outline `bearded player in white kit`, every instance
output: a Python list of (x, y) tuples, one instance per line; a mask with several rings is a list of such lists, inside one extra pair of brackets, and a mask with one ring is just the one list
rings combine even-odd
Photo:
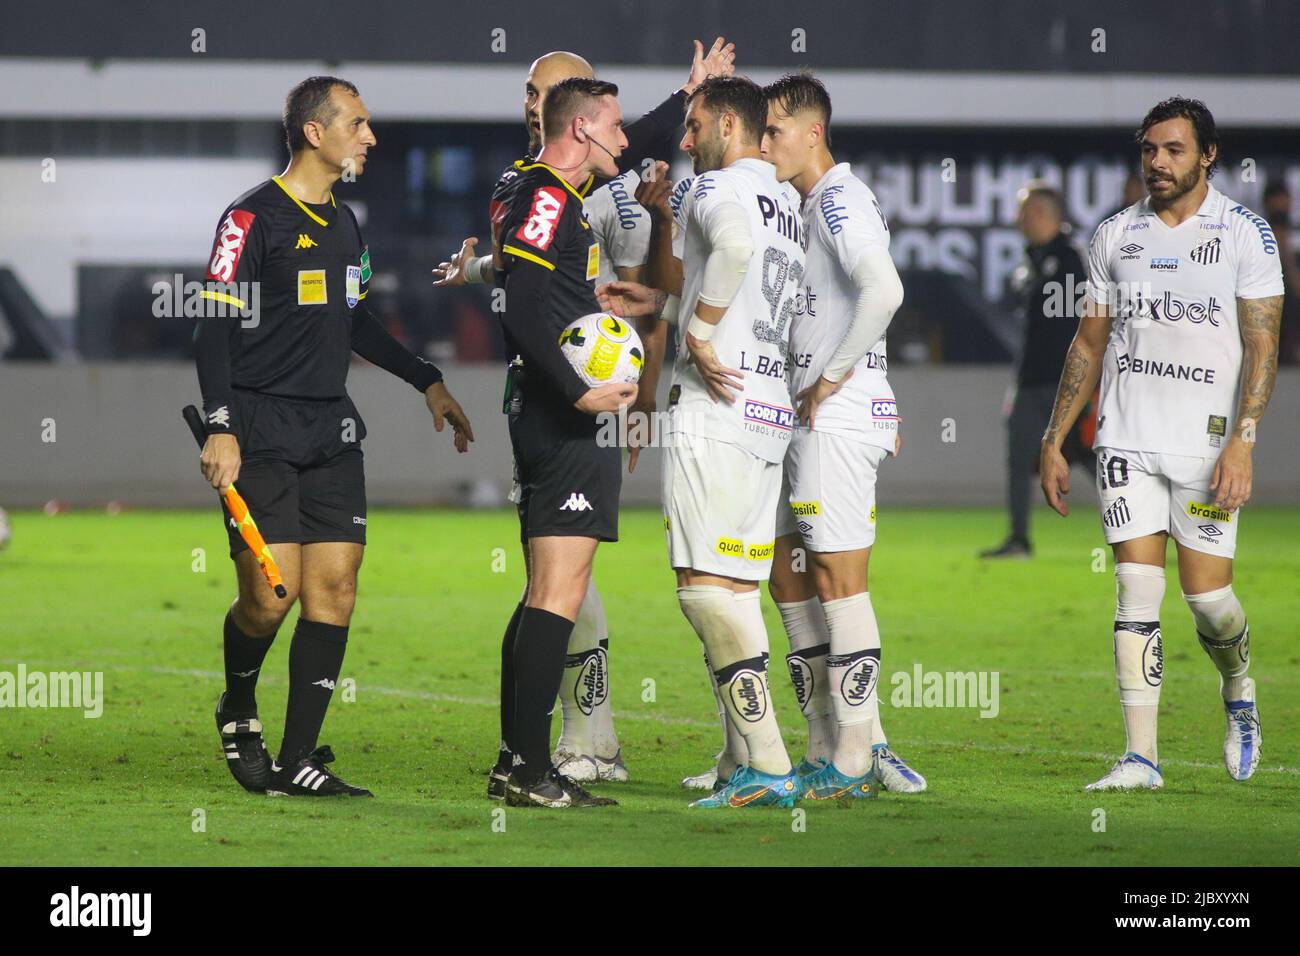
[[(831, 100), (823, 84), (809, 73), (794, 73), (766, 87), (769, 109), (763, 154), (801, 195), (807, 260), (802, 298), (791, 325), (788, 376), (797, 407), (797, 422), (785, 463), (785, 485), (778, 511), (776, 549), (769, 587), (790, 639), (789, 672), (809, 728), (808, 749), (798, 768), (804, 798), (819, 800), (875, 797), (881, 784), (890, 791), (912, 793), (924, 791), (927, 782), (890, 750), (880, 723), (877, 690), (881, 649), (880, 633), (868, 588), (868, 564), (876, 534), (875, 473), (890, 453), (897, 454), (900, 442), (898, 405), (887, 378), (885, 331), (904, 294), (890, 253), (888, 225), (872, 191), (830, 153)], [(807, 546), (809, 569), (796, 571), (795, 549)]]
[[(766, 670), (768, 644), (757, 585), (770, 574), (781, 470), (794, 420), (785, 374), (789, 325), (805, 266), (796, 194), (776, 179), (774, 167), (759, 157), (768, 106), (761, 88), (744, 78), (707, 79), (689, 98), (682, 149), (691, 155), (697, 176), (682, 204), (686, 227), (677, 244), (683, 269), (678, 356), (669, 397), (671, 444), (664, 457), (664, 508), (671, 564), (677, 574), (679, 606), (701, 640), (732, 729), (743, 740), (747, 757), (712, 795), (691, 804), (695, 807), (791, 806), (798, 795), (798, 782), (781, 738), (769, 693)], [(603, 288), (602, 305), (622, 314), (643, 314), (659, 294), (643, 286), (619, 282)]]
[(1227, 724), (1223, 758), (1231, 778), (1248, 780), (1258, 765), (1261, 741), (1246, 615), (1232, 588), (1232, 564), (1242, 507), (1251, 496), (1253, 448), (1276, 375), (1284, 283), (1275, 238), (1266, 221), (1208, 184), (1217, 163), (1218, 137), (1213, 116), (1200, 101), (1171, 97), (1150, 110), (1137, 133), (1149, 196), (1100, 224), (1091, 243), (1087, 309), (1066, 360), (1051, 422), (1043, 440), (1039, 473), (1047, 502), (1065, 516), (1070, 473), (1060, 445), (1100, 378), (1101, 400), (1095, 444), (1104, 533), (1115, 554), (1117, 586), (1114, 656), (1127, 737), (1126, 754), (1088, 790), (1158, 789), (1164, 785), (1156, 745), (1157, 708), (1165, 668), (1159, 612), (1165, 588), (1165, 544), (1172, 533), (1177, 548), (1179, 579), (1200, 643), (1219, 673)]

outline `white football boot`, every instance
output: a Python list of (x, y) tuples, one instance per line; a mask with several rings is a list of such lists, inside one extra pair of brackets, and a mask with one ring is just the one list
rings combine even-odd
[(595, 783), (601, 779), (599, 765), (593, 756), (575, 753), (565, 748), (557, 749), (552, 758), (552, 764), (561, 775), (578, 783)]
[(1099, 780), (1085, 787), (1085, 791), (1129, 790), (1147, 789), (1156, 790), (1163, 787), (1163, 777), (1158, 767), (1145, 758), (1135, 753), (1128, 752)]
[(1239, 781), (1250, 779), (1256, 769), (1260, 758), (1261, 744), (1260, 722), (1255, 703), (1255, 682), (1247, 677), (1244, 681), (1245, 691), (1241, 700), (1224, 702), (1227, 719), (1227, 729), (1223, 749), (1225, 766), (1230, 777)]
[(717, 772), (717, 761), (722, 755), (720, 751), (715, 757), (715, 765), (708, 770), (700, 774), (684, 778), (681, 783), (682, 788), (690, 790), (700, 790), (711, 791), (715, 790), (718, 777)]
[(629, 773), (621, 757), (621, 746), (612, 758), (604, 758), (598, 755), (593, 756), (599, 780), (603, 782), (627, 782), (629, 778)]
[(872, 764), (882, 789), (892, 793), (921, 793), (927, 789), (927, 783), (924, 777), (910, 767), (889, 748), (887, 744), (879, 744), (872, 747)]

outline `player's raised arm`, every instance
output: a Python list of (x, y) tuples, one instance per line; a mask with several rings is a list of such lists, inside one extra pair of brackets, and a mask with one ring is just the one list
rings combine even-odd
[(1260, 298), (1237, 298), (1238, 322), (1243, 347), (1240, 396), (1234, 434), (1216, 462), (1210, 489), (1216, 492), (1215, 506), (1231, 512), (1245, 504), (1251, 496), (1253, 477), (1253, 451), (1258, 426), (1270, 399), (1277, 373), (1280, 327), (1284, 296), (1271, 296)]
[(1069, 494), (1069, 466), (1061, 451), (1062, 443), (1096, 389), (1101, 376), (1103, 362), (1111, 327), (1110, 307), (1089, 297), (1086, 310), (1066, 356), (1050, 422), (1042, 440), (1040, 456), (1040, 481), (1047, 503), (1062, 516), (1068, 515), (1068, 508), (1063, 496)]
[(674, 249), (674, 210), (672, 204), (674, 186), (668, 175), (669, 167), (666, 162), (658, 161), (649, 179), (643, 180), (636, 190), (635, 198), (648, 212), (652, 224), (644, 276), (645, 285), (665, 290), (676, 297), (681, 295), (683, 276), (681, 262)]

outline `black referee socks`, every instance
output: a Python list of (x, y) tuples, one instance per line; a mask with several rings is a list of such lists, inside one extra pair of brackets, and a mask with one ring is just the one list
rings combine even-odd
[(508, 623), (502, 639), (500, 693), (500, 745), (497, 766), (498, 771), (509, 775), (512, 762), (512, 743), (516, 688), (514, 655), (517, 632), (524, 607), (522, 600), (516, 607)]
[(509, 741), (524, 764), (515, 771), (527, 783), (533, 783), (542, 776), (551, 765), (550, 743), (551, 717), (562, 682), (568, 642), (574, 626), (573, 621), (539, 608), (525, 607), (521, 615), (514, 648), (515, 687), (514, 730)]
[(233, 612), (228, 612), (224, 621), (224, 660), (227, 692), (224, 704), (224, 713), (229, 715), (250, 716), (256, 712), (255, 690), (261, 667), (275, 637), (275, 633), (265, 637), (254, 637), (244, 634), (234, 622)]
[(289, 652), (289, 678), (290, 682), (283, 740), (277, 763), (282, 767), (294, 765), (314, 750), (339, 673), (346, 649), (348, 627), (306, 620), (300, 617), (295, 628)]

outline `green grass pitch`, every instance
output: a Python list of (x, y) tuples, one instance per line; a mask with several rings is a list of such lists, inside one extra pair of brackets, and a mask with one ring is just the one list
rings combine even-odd
[[(375, 510), (344, 673), (357, 683), (354, 703), (336, 696), (321, 739), (335, 747), (342, 775), (377, 792), (374, 801), (322, 802), (266, 799), (239, 791), (223, 764), (211, 714), (221, 682), (220, 626), (234, 582), (217, 513), (16, 514), (12, 546), (0, 555), (0, 669), (104, 671), (105, 708), (99, 720), (69, 710), (0, 709), (0, 864), (780, 864), (874, 864), (1293, 865), (1300, 862), (1300, 817), (1295, 812), (1300, 756), (1300, 509), (1251, 508), (1245, 514), (1235, 584), (1249, 615), (1265, 742), (1261, 768), (1248, 784), (1229, 781), (1220, 761), (1223, 724), (1214, 669), (1199, 648), (1171, 566), (1163, 613), (1167, 669), (1160, 716), (1164, 792), (1106, 796), (1082, 793), (1123, 748), (1112, 661), (1113, 573), (1092, 571), (1102, 535), (1088, 508), (1063, 522), (1040, 510), (1036, 519), (1038, 556), (1030, 562), (986, 564), (973, 557), (1004, 531), (997, 511), (883, 510), (870, 588), (883, 633), (882, 709), (892, 745), (930, 779), (931, 792), (840, 807), (810, 807), (802, 822), (790, 810), (690, 811), (679, 779), (706, 768), (720, 736), (696, 640), (677, 608), (657, 513), (625, 511), (621, 543), (600, 549), (596, 574), (610, 619), (612, 702), (633, 782), (603, 787), (621, 807), (583, 812), (505, 809), (503, 832), (484, 793), (486, 771), (495, 756), (498, 639), (523, 581), (512, 513)], [(981, 719), (976, 709), (893, 708), (891, 676), (919, 664), (927, 671), (998, 671), (1001, 691), (998, 716)], [(266, 662), (259, 702), (273, 753), (282, 725), (291, 616)], [(779, 666), (772, 674), (774, 697), (792, 754), (801, 753), (804, 732), (787, 678)], [(764, 596), (775, 663), (787, 648), (778, 615)], [(194, 548), (206, 548), (206, 571), (192, 570)]]

